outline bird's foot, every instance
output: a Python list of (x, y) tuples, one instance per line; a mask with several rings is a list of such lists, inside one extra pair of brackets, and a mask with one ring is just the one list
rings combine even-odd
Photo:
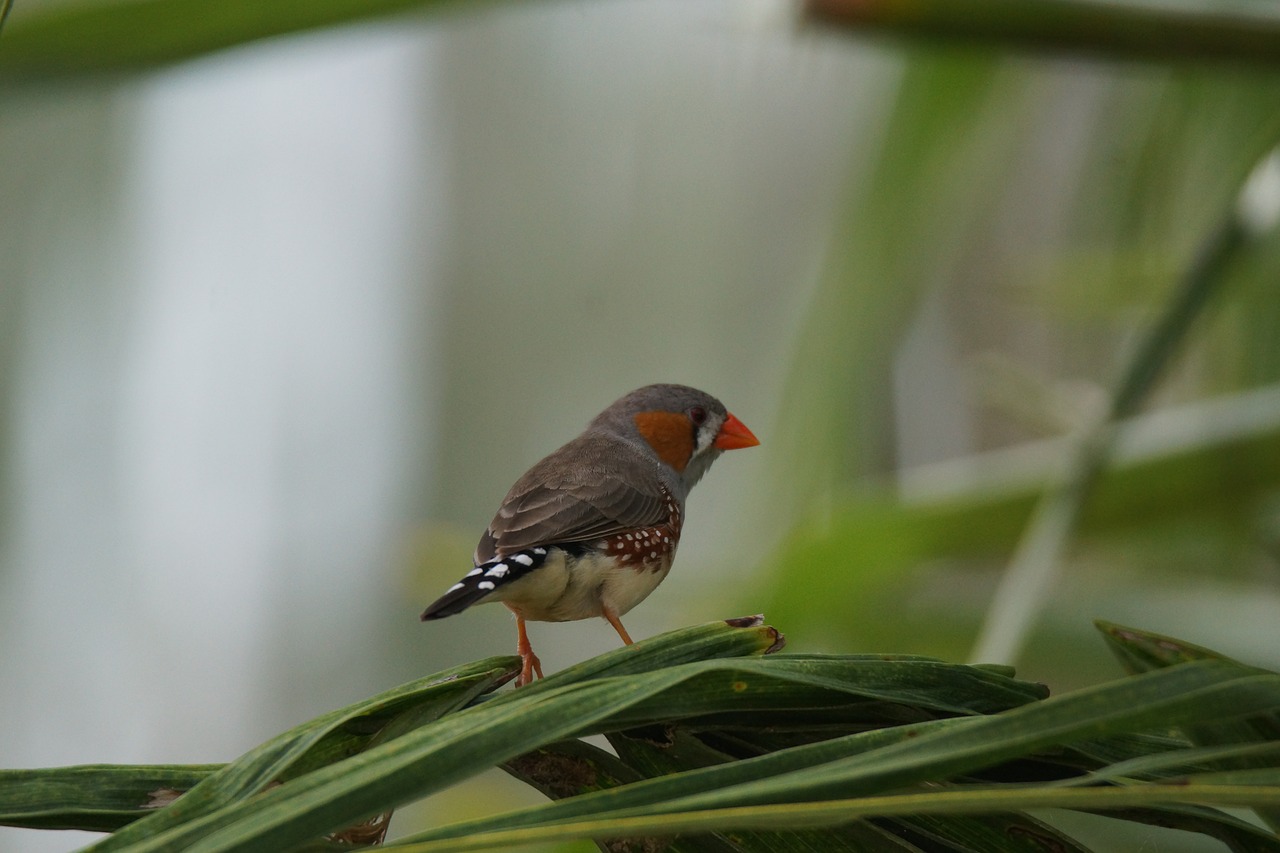
[(533, 683), (535, 672), (538, 679), (543, 677), (540, 661), (533, 651), (527, 634), (525, 618), (512, 608), (513, 613), (516, 617), (518, 635), (517, 652), (522, 662), (521, 672), (515, 683), (516, 688)]
[(542, 678), (543, 674), (539, 658), (534, 653), (530, 647), (519, 651), (522, 662), (522, 670), (515, 683), (517, 687), (525, 686), (532, 683), (536, 673), (536, 678)]

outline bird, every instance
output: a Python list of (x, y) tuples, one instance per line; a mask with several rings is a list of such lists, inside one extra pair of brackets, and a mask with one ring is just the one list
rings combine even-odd
[(445, 618), (482, 603), (501, 602), (514, 614), (521, 667), (515, 686), (524, 686), (543, 676), (541, 663), (529, 643), (527, 621), (559, 622), (603, 617), (627, 645), (633, 643), (620, 618), (652, 593), (670, 571), (683, 527), (687, 495), (723, 451), (760, 445), (755, 435), (714, 396), (681, 384), (652, 384), (627, 393), (599, 413), (579, 435), (535, 464), (512, 486), (479, 541), (473, 556), (473, 568), (420, 614), (423, 621)]

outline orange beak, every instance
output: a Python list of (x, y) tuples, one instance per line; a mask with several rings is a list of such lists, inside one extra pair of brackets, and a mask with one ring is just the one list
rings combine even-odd
[(727, 450), (751, 447), (759, 445), (759, 441), (749, 429), (735, 416), (729, 412), (713, 443), (714, 447), (723, 450)]

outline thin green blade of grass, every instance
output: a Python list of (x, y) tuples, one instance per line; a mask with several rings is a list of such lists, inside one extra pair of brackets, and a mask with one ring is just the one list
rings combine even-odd
[[(461, 838), (387, 845), (384, 849), (398, 853), (460, 853), (464, 851), (508, 848), (518, 844), (554, 842), (616, 836), (658, 835), (743, 829), (809, 829), (843, 825), (868, 818), (924, 814), (991, 814), (1027, 809), (1121, 810), (1130, 808), (1187, 803), (1210, 803), (1223, 806), (1280, 805), (1280, 787), (1240, 786), (1145, 785), (1114, 788), (1086, 789), (1050, 789), (1033, 787), (1017, 790), (948, 791), (880, 796), (840, 800), (701, 810), (628, 818), (608, 818), (473, 835)], [(1259, 852), (1279, 849), (1265, 835), (1259, 837)]]
[(984, 853), (1043, 853), (1048, 850), (1057, 853), (1091, 853), (1087, 849), (1061, 831), (1028, 815), (1014, 812), (976, 816), (919, 814), (893, 818), (888, 823), (901, 826), (909, 833), (908, 837), (926, 839), (930, 847), (965, 853), (980, 851)]
[(1280, 767), (1274, 766), (1266, 767), (1199, 773), (1185, 777), (1187, 784), (1208, 785), (1219, 785), (1236, 786), (1241, 785), (1280, 786)]
[[(733, 760), (734, 756), (714, 748), (683, 726), (667, 726), (617, 732), (606, 735), (620, 758), (643, 774), (646, 779), (663, 778), (692, 770), (738, 764), (734, 769), (749, 774), (761, 773), (762, 768), (757, 764), (744, 767)], [(736, 849), (777, 853), (808, 853), (815, 850), (833, 851), (902, 853), (919, 850), (914, 846), (870, 823), (857, 823), (837, 830), (787, 834), (742, 832), (728, 836), (720, 834), (682, 838), (681, 842), (693, 847), (730, 844)], [(633, 799), (644, 794), (643, 785), (633, 785), (623, 795)]]
[(709, 622), (676, 630), (611, 650), (552, 674), (521, 689), (519, 693), (513, 692), (493, 697), (489, 701), (511, 700), (518, 695), (526, 697), (544, 691), (597, 678), (638, 674), (691, 662), (774, 654), (785, 646), (786, 640), (780, 631), (765, 623), (762, 614)]
[[(1052, 782), (1041, 783), (1043, 787), (1057, 786), (1068, 787), (1095, 786), (1101, 784), (1131, 784), (1136, 781), (1186, 783), (1195, 773), (1203, 773), (1215, 762), (1242, 756), (1280, 755), (1280, 742), (1243, 744), (1220, 747), (1185, 747), (1166, 750), (1157, 739), (1148, 739), (1148, 748), (1153, 746), (1159, 751), (1119, 760), (1085, 774)], [(1121, 813), (1099, 812), (1109, 817), (1201, 834), (1217, 839), (1238, 853), (1250, 853), (1258, 849), (1277, 849), (1274, 836), (1259, 827), (1219, 810), (1189, 805), (1126, 809)]]
[[(1217, 660), (1235, 662), (1232, 658), (1213, 650), (1161, 634), (1123, 626), (1098, 620), (1096, 624), (1113, 652), (1130, 672), (1138, 673), (1166, 667), (1193, 660)], [(1245, 719), (1202, 724), (1186, 732), (1193, 742), (1204, 745), (1227, 744), (1256, 741), (1272, 741), (1280, 738), (1280, 712), (1262, 714)]]
[[(1232, 660), (1219, 652), (1168, 636), (1097, 620), (1096, 625), (1102, 633), (1109, 647), (1127, 669), (1137, 672), (1166, 667), (1188, 660)], [(1280, 710), (1243, 718), (1207, 721), (1183, 727), (1184, 734), (1195, 744), (1206, 746), (1258, 743), (1264, 745), (1280, 740)], [(1242, 755), (1235, 758), (1235, 767), (1242, 769), (1268, 766), (1274, 763), (1260, 757)], [(1280, 830), (1280, 810), (1260, 809), (1257, 814), (1274, 830)]]
[(1194, 747), (1141, 756), (1116, 762), (1079, 776), (1062, 780), (1056, 784), (1067, 786), (1093, 785), (1103, 782), (1123, 782), (1132, 780), (1154, 782), (1206, 772), (1216, 763), (1244, 758), (1268, 758), (1272, 767), (1280, 757), (1280, 741), (1239, 743), (1224, 746)]
[[(607, 812), (621, 812), (665, 802), (709, 790), (724, 788), (801, 769), (823, 765), (842, 758), (864, 754), (883, 746), (917, 738), (938, 729), (971, 723), (973, 718), (952, 718), (914, 725), (857, 733), (823, 742), (790, 748), (748, 759), (653, 778), (624, 787), (589, 794), (544, 806), (533, 807), (496, 816), (442, 826), (413, 835), (408, 841), (455, 837), (497, 829), (503, 829), (576, 819)], [(662, 765), (647, 762), (641, 769), (659, 772)], [(634, 761), (637, 753), (612, 736), (610, 742), (620, 742)]]
[(915, 39), (963, 41), (1044, 55), (1048, 51), (1076, 53), (1119, 59), (1179, 60), (1212, 59), (1272, 64), (1280, 62), (1280, 16), (1273, 5), (1247, 2), (1143, 2), (1136, 0), (1089, 2), (1082, 0), (1040, 0), (1030, 4), (1016, 0), (918, 0), (909, 5), (889, 2), (864, 3), (851, 0), (807, 0), (806, 9), (815, 20), (856, 30), (883, 30)]
[(646, 778), (664, 777), (676, 773), (729, 764), (737, 757), (708, 742), (708, 732), (704, 731), (696, 733), (684, 725), (656, 726), (605, 733), (609, 744), (620, 758), (639, 771)]
[[(1116, 422), (1135, 414), (1177, 355), (1195, 324), (1226, 288), (1230, 275), (1253, 245), (1253, 234), (1235, 207), (1224, 215), (1203, 241), (1190, 265), (1173, 288), (1158, 318), (1144, 332), (1132, 356), (1126, 362), (1110, 398), (1106, 416), (1083, 432), (1071, 452), (1065, 474), (1050, 484), (1037, 506), (993, 597), (975, 645), (973, 659), (1013, 663), (1045, 602), (1081, 515), (1110, 459), (1114, 447)], [(1241, 196), (1250, 189), (1246, 180)]]
[(892, 656), (867, 656), (854, 661), (833, 656), (781, 656), (770, 660), (769, 671), (787, 673), (815, 684), (844, 690), (855, 689), (860, 696), (943, 712), (960, 714), (987, 713), (1019, 706), (1046, 698), (1050, 692), (1044, 684), (1015, 679), (1008, 668), (965, 665), (925, 659), (906, 660)]
[(543, 746), (503, 763), (503, 770), (534, 788), (552, 800), (558, 800), (641, 781), (645, 777), (632, 766), (606, 751), (582, 741), (568, 740)]
[(189, 790), (221, 768), (220, 764), (206, 765), (85, 765), (53, 768), (0, 770), (0, 825), (38, 829), (113, 831), (166, 804), (171, 798)]
[(1101, 620), (1095, 620), (1094, 624), (1101, 633), (1109, 648), (1128, 672), (1136, 674), (1195, 660), (1233, 660), (1227, 656), (1207, 648), (1172, 637)]
[[(557, 801), (587, 793), (614, 788), (639, 781), (645, 778), (633, 765), (606, 751), (580, 740), (569, 740), (541, 747), (502, 764), (501, 769), (539, 791), (550, 800)], [(683, 839), (667, 849), (672, 853), (740, 853), (741, 848), (714, 834), (708, 834)], [(629, 850), (645, 844), (640, 840), (631, 840)]]
[(1219, 809), (1187, 804), (1175, 804), (1149, 807), (1104, 810), (1086, 809), (1081, 810), (1111, 818), (1199, 834), (1219, 841), (1234, 853), (1277, 853), (1280, 849), (1280, 843), (1273, 834), (1258, 826), (1235, 817)]
[[(846, 664), (838, 660), (816, 661), (792, 661), (782, 658), (736, 660), (688, 674), (679, 714), (660, 706), (666, 699), (658, 694), (637, 703), (609, 720), (613, 727), (641, 725), (654, 719), (685, 720), (691, 724), (715, 726), (727, 719), (758, 725), (799, 720), (813, 712), (833, 714), (834, 719), (853, 719), (871, 722), (882, 707), (910, 708), (923, 718), (981, 713), (1015, 707), (1044, 698), (1044, 686), (1009, 679), (980, 669), (959, 665), (918, 662), (864, 661)], [(736, 697), (732, 704), (723, 699), (726, 692)]]
[(10, 21), (0, 45), (0, 78), (19, 81), (138, 71), (184, 60), (254, 41), (338, 25), (365, 22), (415, 10), (424, 12), (481, 6), (478, 0), (275, 0), (267, 4), (253, 0), (129, 0), (125, 2), (57, 4), (35, 9)]
[[(810, 853), (815, 850), (858, 853), (918, 853), (918, 848), (869, 823), (859, 823), (836, 830), (801, 833), (771, 833), (739, 832), (729, 835), (717, 833), (680, 837), (676, 845), (693, 853), (725, 849), (779, 853)], [(647, 779), (664, 778), (691, 770), (729, 765), (748, 774), (743, 779), (763, 771), (759, 764), (744, 768), (730, 755), (713, 748), (683, 726), (652, 726), (642, 729), (608, 733), (607, 738), (619, 757)], [(621, 795), (635, 802), (645, 794), (643, 784), (633, 784)]]
[[(882, 468), (882, 459), (892, 457), (891, 407), (884, 381), (898, 352), (900, 340), (933, 282), (962, 262), (975, 226), (998, 204), (999, 195), (989, 191), (996, 176), (1007, 169), (1013, 136), (995, 125), (1003, 114), (999, 107), (1024, 97), (1025, 77), (1007, 73), (996, 56), (985, 57), (972, 52), (918, 50), (907, 55), (891, 106), (873, 119), (880, 130), (871, 144), (852, 153), (851, 174), (866, 180), (849, 180), (817, 282), (791, 357), (780, 410), (798, 415), (781, 419), (770, 441), (773, 459), (767, 518), (794, 517), (823, 510), (830, 495)], [(863, 545), (870, 551), (879, 551), (873, 538)]]
[[(853, 4), (840, 0), (809, 0), (809, 13), (822, 21), (861, 28), (880, 28), (925, 38), (951, 38), (1024, 48), (1071, 50), (1118, 57), (1178, 58), (1213, 57), (1271, 63), (1280, 60), (1280, 21), (1272, 11), (1256, 4), (1190, 6), (1184, 3), (1086, 2), (1079, 0), (1043, 0), (1032, 8), (1013, 0), (984, 0), (978, 3), (932, 0), (914, 5), (909, 15), (893, 4)], [(374, 19), (408, 11), (476, 7), (481, 3), (455, 0), (379, 0), (362, 3), (339, 0), (258, 4), (243, 0), (134, 0), (108, 5), (85, 3), (33, 13), (13, 29), (14, 40), (0, 54), (13, 54), (0, 68), (11, 74), (50, 76), (146, 68), (257, 40), (323, 27)], [(12, 1), (0, 4), (0, 25)]]
[[(920, 847), (895, 834), (891, 830), (869, 822), (859, 821), (837, 829), (808, 830), (784, 832), (734, 830), (719, 835), (736, 843), (736, 848), (744, 853), (846, 853), (923, 853)], [(939, 847), (939, 853), (952, 853)], [(678, 836), (681, 841), (690, 836)]]
[[(843, 827), (799, 833), (734, 833), (733, 838), (741, 841), (746, 849), (785, 853), (789, 851), (832, 851), (919, 850), (910, 840), (921, 836), (929, 839), (928, 849), (941, 850), (1025, 851), (1031, 853), (1051, 849), (1073, 851), (1078, 849), (1072, 840), (1026, 815), (1003, 815), (996, 819), (953, 817), (925, 821), (926, 827), (913, 818), (900, 818), (883, 827), (872, 822), (859, 822)], [(661, 778), (695, 769), (727, 764), (735, 758), (703, 743), (708, 733), (696, 735), (678, 726), (666, 740), (656, 742), (646, 735), (647, 730), (630, 737), (621, 732), (608, 738), (618, 755), (650, 778)], [(737, 761), (731, 768), (739, 778), (752, 779), (765, 774), (762, 762), (743, 765)], [(897, 737), (911, 736), (908, 732), (896, 732)], [(819, 750), (807, 750), (809, 758)]]

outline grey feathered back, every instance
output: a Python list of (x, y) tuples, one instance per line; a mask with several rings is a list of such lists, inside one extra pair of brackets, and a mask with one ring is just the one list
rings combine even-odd
[(637, 413), (655, 410), (681, 412), (700, 405), (719, 423), (726, 415), (725, 407), (714, 397), (684, 385), (657, 384), (637, 389), (617, 400), (590, 422), (586, 431), (536, 464), (514, 484), (478, 545), (474, 556), (476, 565), (538, 545), (592, 541), (625, 531), (665, 523), (668, 514), (665, 490), (683, 507), (688, 488), (700, 478), (720, 451), (711, 450), (682, 476), (658, 461), (639, 432), (634, 418)]

